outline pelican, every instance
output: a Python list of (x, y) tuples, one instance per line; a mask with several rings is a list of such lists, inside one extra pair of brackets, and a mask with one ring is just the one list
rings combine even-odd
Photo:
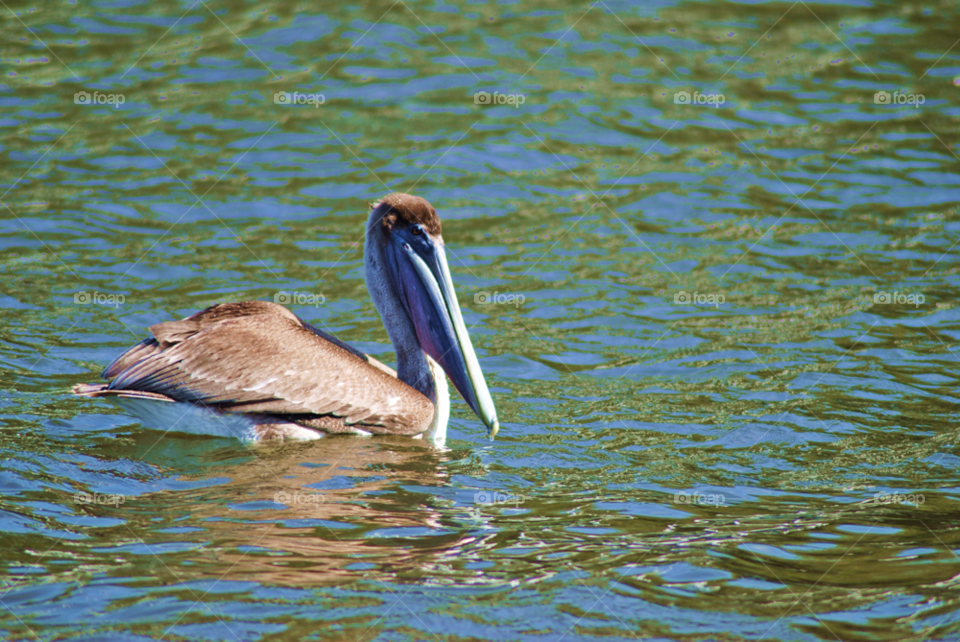
[[(365, 231), (364, 262), (367, 287), (397, 355), (397, 371), (298, 318), (283, 306), (263, 300), (214, 305), (184, 319), (151, 325), (151, 336), (123, 353), (100, 374), (108, 384), (78, 384), (73, 393), (88, 397), (107, 397), (137, 416), (168, 431), (178, 423), (180, 430), (219, 434), (253, 441), (273, 438), (297, 440), (316, 439), (327, 433), (392, 434), (431, 438), (443, 442), (451, 405), (444, 372), (493, 438), (499, 429), (496, 411), (463, 320), (448, 267), (438, 214), (424, 198), (395, 192), (372, 204)], [(197, 422), (214, 428), (190, 429)]]

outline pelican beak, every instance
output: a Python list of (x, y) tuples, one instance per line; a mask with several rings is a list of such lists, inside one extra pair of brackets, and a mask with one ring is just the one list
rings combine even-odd
[(442, 240), (432, 238), (425, 232), (415, 235), (409, 229), (395, 230), (387, 246), (388, 270), (402, 302), (413, 323), (422, 349), (441, 366), (466, 402), (487, 427), (491, 439), (498, 433), (499, 426), (495, 408), (462, 317), (450, 274)]

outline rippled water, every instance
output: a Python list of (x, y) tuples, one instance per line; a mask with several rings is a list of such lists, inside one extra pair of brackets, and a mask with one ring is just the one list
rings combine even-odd
[[(176, 640), (960, 640), (960, 481), (957, 431), (958, 307), (958, 6), (948, 2), (714, 3), (662, 0), (646, 3), (345, 3), (80, 1), (5, 4), (0, 114), (3, 375), (0, 635), (3, 639)], [(156, 322), (179, 318), (212, 303), (296, 293), (296, 313), (390, 363), (394, 354), (363, 285), (361, 245), (366, 204), (393, 190), (412, 191), (437, 205), (466, 318), (502, 419), (501, 437), (489, 443), (480, 422), (457, 396), (446, 450), (399, 438), (330, 437), (311, 444), (247, 446), (238, 442), (146, 430), (109, 404), (69, 395)], [(480, 90), (505, 104), (475, 104)], [(276, 104), (279, 91), (303, 104)]]

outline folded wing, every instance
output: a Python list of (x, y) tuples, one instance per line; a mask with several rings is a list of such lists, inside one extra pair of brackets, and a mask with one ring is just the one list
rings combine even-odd
[(295, 421), (314, 422), (323, 417), (342, 418), (343, 422), (376, 433), (415, 434), (428, 429), (435, 408), (430, 400), (397, 378), (390, 369), (333, 337), (306, 324), (285, 308), (269, 302), (253, 301), (214, 306), (185, 319), (151, 326), (152, 337), (133, 347), (105, 369), (103, 376), (111, 380), (107, 389), (148, 392), (214, 407), (224, 411), (288, 416)]

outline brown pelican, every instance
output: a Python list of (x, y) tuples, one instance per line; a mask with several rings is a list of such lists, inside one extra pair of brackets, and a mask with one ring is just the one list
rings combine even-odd
[[(463, 321), (446, 260), (440, 220), (434, 208), (423, 198), (395, 192), (372, 205), (366, 228), (365, 265), (367, 287), (397, 354), (397, 372), (304, 321), (282, 306), (261, 300), (215, 305), (182, 320), (151, 325), (152, 336), (126, 351), (101, 373), (108, 384), (78, 384), (73, 390), (79, 396), (109, 397), (144, 420), (162, 428), (220, 434), (255, 440), (267, 438), (312, 439), (327, 433), (426, 435), (442, 442), (449, 414), (449, 397), (444, 371), (493, 438), (499, 428), (495, 408)], [(213, 429), (191, 427), (198, 423), (213, 424)]]

